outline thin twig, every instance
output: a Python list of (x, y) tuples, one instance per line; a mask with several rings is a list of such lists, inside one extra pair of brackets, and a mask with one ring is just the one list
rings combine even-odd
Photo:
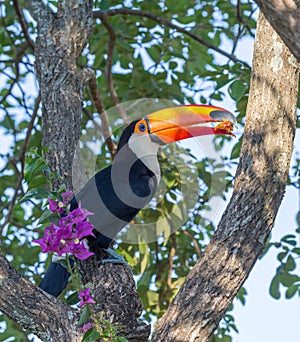
[(182, 231), (182, 232), (191, 239), (194, 245), (194, 247), (196, 251), (197, 256), (200, 257), (201, 254), (201, 250), (196, 239), (195, 240), (194, 236), (187, 231), (185, 230)]
[(121, 117), (122, 117), (125, 122), (128, 122), (128, 117), (123, 107), (120, 103), (117, 93), (113, 84), (112, 71), (112, 65), (113, 51), (115, 46), (116, 36), (115, 32), (112, 27), (107, 20), (105, 16), (103, 16), (101, 20), (103, 24), (106, 28), (109, 34), (110, 38), (109, 37), (107, 56), (106, 75), (108, 87), (111, 96), (114, 104), (117, 108)]
[(119, 8), (117, 9), (113, 9), (101, 11), (102, 10), (95, 10), (93, 13), (93, 17), (101, 20), (104, 24), (103, 20), (105, 21), (107, 16), (124, 15), (133, 15), (141, 17), (145, 17), (150, 19), (163, 25), (169, 27), (190, 37), (208, 48), (213, 50), (217, 52), (226, 57), (235, 63), (239, 62), (243, 64), (247, 67), (250, 68), (249, 64), (247, 62), (239, 60), (237, 57), (217, 47), (216, 46), (190, 31), (173, 23), (169, 20), (165, 18), (155, 15), (152, 13), (147, 11), (125, 8)]
[(113, 140), (112, 139), (111, 135), (110, 126), (107, 113), (104, 106), (101, 95), (98, 90), (97, 83), (95, 75), (89, 79), (89, 86), (91, 93), (92, 98), (96, 108), (99, 114), (102, 124), (101, 128), (102, 130), (103, 135), (108, 148), (112, 156), (113, 159), (116, 153), (117, 147)]
[[(17, 170), (19, 174), (17, 180), (16, 184), (14, 188), (14, 194), (10, 202), (9, 203), (7, 208), (8, 212), (3, 223), (1, 224), (0, 229), (0, 233), (2, 233), (2, 231), (8, 222), (10, 222), (15, 204), (19, 194), (19, 191), (22, 187), (22, 183), (24, 174), (25, 152), (26, 152), (31, 135), (32, 130), (34, 126), (34, 122), (37, 116), (37, 114), (40, 102), (41, 99), (40, 94), (36, 100), (31, 119), (28, 125), (28, 127), (24, 141), (21, 148), (20, 153), (16, 162), (21, 162), (21, 169), (20, 173), (17, 168)], [(10, 162), (16, 167), (16, 163), (13, 163), (11, 159)]]
[(248, 24), (252, 16), (256, 9), (253, 9), (248, 17), (248, 19), (249, 20), (245, 21), (241, 13), (241, 2), (242, 1), (238, 0), (237, 5), (237, 18), (239, 22), (243, 24), (248, 31), (250, 35), (254, 38), (255, 38), (255, 33), (254, 35), (252, 31)]
[(38, 111), (41, 100), (41, 95), (39, 94), (36, 100), (30, 122), (29, 121), (28, 127), (25, 138), (22, 145), (19, 157), (19, 161), (21, 162), (22, 168), (22, 177), (24, 173), (25, 156), (31, 135), (32, 130), (34, 126), (34, 122), (37, 116)]
[(26, 40), (33, 51), (34, 51), (35, 46), (34, 43), (30, 37), (28, 33), (28, 27), (27, 22), (26, 22), (24, 17), (19, 3), (18, 0), (13, 0), (15, 11), (19, 19), (20, 24), (24, 35)]
[(173, 264), (174, 264), (173, 260), (176, 253), (177, 246), (177, 242), (175, 233), (171, 234), (170, 238), (172, 242), (172, 246), (169, 255), (169, 267), (168, 271), (167, 284), (170, 291), (172, 287), (172, 280)]

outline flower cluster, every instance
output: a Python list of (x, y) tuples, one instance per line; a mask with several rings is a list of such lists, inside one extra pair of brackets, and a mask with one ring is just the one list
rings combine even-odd
[[(87, 217), (93, 214), (82, 208), (81, 209), (80, 202), (78, 208), (66, 214), (65, 216), (58, 218), (56, 223), (51, 223), (51, 225), (45, 228), (44, 237), (33, 241), (40, 245), (43, 252), (51, 252), (56, 253), (60, 256), (67, 253), (72, 254), (79, 259), (85, 259), (94, 254), (87, 249), (85, 243), (82, 239), (88, 236), (94, 236), (92, 231), (93, 227), (89, 222)], [(51, 211), (60, 215), (65, 212), (65, 208), (69, 201), (72, 195), (71, 191), (62, 194), (63, 201), (55, 201), (51, 199), (48, 199), (49, 204), (49, 208)]]

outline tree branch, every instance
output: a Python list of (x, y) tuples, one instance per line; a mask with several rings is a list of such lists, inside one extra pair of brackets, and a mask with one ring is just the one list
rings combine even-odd
[[(82, 73), (77, 70), (76, 62), (83, 49), (86, 45), (92, 28), (92, 1), (66, 0), (60, 2), (61, 7), (55, 15), (40, 1), (25, 1), (28, 7), (38, 24), (38, 35), (35, 43), (36, 69), (41, 91), (42, 107), (43, 146), (50, 147), (46, 156), (49, 165), (53, 172), (61, 175), (68, 188), (72, 189), (72, 167), (73, 159), (80, 135), (80, 122), (83, 82)], [(58, 179), (54, 187), (59, 187), (62, 180)]]
[(201, 254), (201, 250), (197, 241), (191, 233), (190, 233), (186, 230), (182, 230), (182, 233), (189, 237), (192, 241), (197, 255), (198, 257), (199, 258)]
[(18, 0), (13, 0), (14, 7), (17, 15), (19, 19), (21, 27), (26, 40), (31, 49), (34, 51), (34, 43), (30, 37), (28, 33), (28, 27), (24, 17)]
[(235, 56), (217, 47), (201, 37), (186, 29), (175, 24), (171, 21), (163, 17), (159, 16), (147, 11), (125, 8), (119, 8), (117, 9), (113, 9), (101, 11), (102, 10), (97, 10), (93, 11), (94, 18), (99, 18), (103, 23), (103, 19), (109, 16), (122, 15), (133, 15), (141, 17), (145, 17), (165, 26), (173, 29), (186, 35), (190, 37), (196, 41), (210, 49), (219, 53), (235, 63), (239, 62), (243, 64), (248, 67), (249, 67), (248, 63), (240, 60)]
[(80, 333), (75, 328), (78, 318), (78, 312), (60, 301), (56, 298), (47, 294), (29, 281), (21, 276), (0, 253), (0, 310), (10, 318), (19, 324), (24, 329), (28, 329), (44, 341), (55, 342), (59, 341), (64, 342), (77, 342), (81, 341)]
[(260, 16), (257, 29), (250, 91), (247, 110), (245, 130), (239, 165), (237, 170), (233, 195), (210, 243), (187, 278), (184, 284), (164, 315), (158, 322), (152, 341), (195, 341), (202, 342), (207, 341), (216, 328), (223, 315), (247, 277), (255, 263), (264, 250), (267, 239), (271, 230), (284, 193), (293, 147), (293, 141), (295, 130), (299, 69), (295, 59), (264, 17)]
[(112, 156), (112, 158), (114, 158), (117, 148), (116, 144), (114, 142), (111, 137), (110, 125), (109, 124), (108, 116), (103, 103), (102, 98), (99, 92), (95, 75), (94, 75), (90, 78), (89, 82), (89, 86), (93, 100), (97, 110), (102, 123), (101, 127), (105, 141)]
[[(19, 195), (19, 190), (22, 189), (22, 183), (24, 175), (24, 163), (25, 155), (31, 135), (32, 130), (34, 126), (34, 122), (37, 116), (39, 106), (40, 102), (40, 94), (36, 100), (32, 115), (27, 130), (26, 135), (20, 150), (20, 154), (18, 155), (17, 159), (14, 159), (14, 164), (16, 171), (18, 175), (17, 181), (14, 189), (14, 193), (12, 198), (7, 207), (8, 213), (7, 213), (3, 222), (0, 227), (0, 233), (2, 233), (2, 231), (6, 225), (6, 224), (10, 222), (13, 212), (16, 201)], [(18, 170), (17, 163), (21, 161), (21, 171)]]
[(48, 20), (49, 24), (52, 18), (53, 20), (53, 13), (48, 6), (45, 5), (42, 1), (38, 0), (25, 0), (25, 4), (26, 6), (29, 10), (31, 15), (34, 19), (34, 20), (38, 22), (38, 23), (47, 19), (48, 17)]
[(118, 110), (121, 117), (123, 118), (124, 122), (128, 122), (128, 117), (123, 107), (120, 103), (117, 93), (113, 84), (112, 69), (112, 63), (113, 53), (115, 46), (116, 36), (112, 26), (111, 26), (104, 16), (101, 20), (103, 24), (106, 28), (109, 34), (109, 39), (107, 51), (106, 77), (109, 91), (114, 104)]
[(293, 0), (255, 0), (259, 7), (275, 30), (285, 43), (300, 63), (300, 10), (299, 1)]

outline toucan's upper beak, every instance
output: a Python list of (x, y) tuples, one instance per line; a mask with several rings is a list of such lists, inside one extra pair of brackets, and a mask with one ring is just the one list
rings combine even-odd
[[(140, 128), (147, 128), (148, 133), (153, 141), (159, 142), (163, 144), (167, 144), (172, 142), (194, 137), (211, 134), (225, 134), (235, 136), (232, 132), (237, 123), (236, 118), (228, 111), (219, 107), (204, 105), (189, 105), (185, 106), (180, 106), (172, 107), (160, 110), (148, 115), (136, 124), (135, 131), (137, 133), (142, 133)], [(214, 127), (210, 123), (218, 123)]]

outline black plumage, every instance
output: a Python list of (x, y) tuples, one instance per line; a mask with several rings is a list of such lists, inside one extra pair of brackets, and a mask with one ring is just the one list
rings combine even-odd
[(128, 141), (133, 131), (136, 120), (125, 129), (120, 139), (116, 156), (112, 165), (95, 174), (75, 197), (71, 200), (71, 211), (75, 209), (80, 201), (82, 207), (93, 213), (88, 219), (94, 226), (97, 237), (97, 244), (99, 248), (108, 248), (114, 236), (134, 218), (142, 208), (146, 206), (155, 194), (157, 189), (157, 181), (153, 172), (147, 168), (143, 162), (132, 152), (128, 145)]

